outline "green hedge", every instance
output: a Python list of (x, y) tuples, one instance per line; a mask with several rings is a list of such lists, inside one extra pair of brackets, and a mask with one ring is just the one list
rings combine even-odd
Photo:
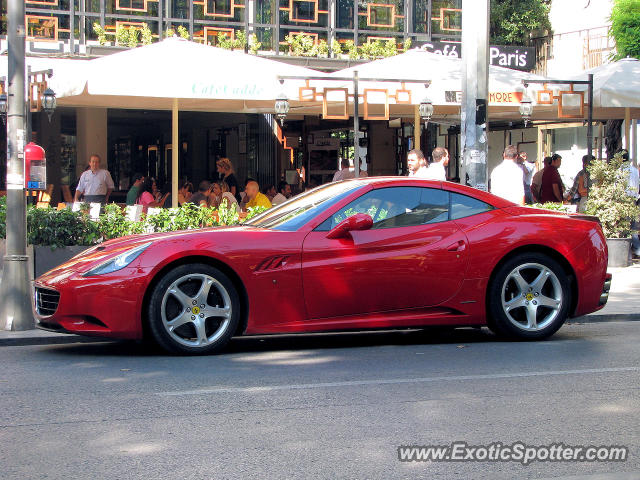
[[(143, 215), (140, 221), (132, 221), (127, 218), (118, 205), (112, 204), (105, 206), (105, 212), (95, 221), (90, 218), (86, 208), (76, 213), (68, 209), (58, 210), (52, 208), (38, 209), (30, 205), (27, 210), (27, 239), (29, 244), (57, 247), (76, 245), (93, 245), (102, 241), (135, 234), (174, 231), (237, 224), (262, 212), (264, 208), (250, 208), (246, 218), (241, 221), (235, 208), (226, 208), (226, 202), (219, 209), (203, 207), (187, 204), (179, 208), (164, 209), (153, 215)], [(6, 197), (1, 197), (0, 202), (0, 238), (6, 238)]]

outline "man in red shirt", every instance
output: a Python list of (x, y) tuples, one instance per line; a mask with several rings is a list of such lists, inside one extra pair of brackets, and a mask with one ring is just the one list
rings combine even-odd
[(552, 157), (552, 162), (544, 170), (540, 192), (540, 199), (542, 203), (551, 202), (557, 202), (562, 203), (564, 196), (564, 186), (558, 170), (561, 164), (562, 157), (555, 153)]

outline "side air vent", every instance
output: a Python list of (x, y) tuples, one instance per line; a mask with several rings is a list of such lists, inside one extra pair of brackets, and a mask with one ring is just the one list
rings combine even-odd
[(289, 256), (285, 256), (279, 255), (281, 256), (275, 256), (269, 257), (265, 259), (257, 265), (254, 272), (256, 273), (266, 271), (271, 271), (279, 269), (283, 267), (287, 260)]

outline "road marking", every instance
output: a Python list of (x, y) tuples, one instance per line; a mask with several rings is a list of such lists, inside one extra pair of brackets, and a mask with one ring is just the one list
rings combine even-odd
[(635, 372), (640, 371), (640, 367), (620, 367), (618, 368), (608, 368), (527, 372), (523, 372), (454, 376), (445, 376), (414, 378), (384, 379), (377, 379), (331, 382), (318, 383), (274, 385), (239, 387), (215, 387), (191, 390), (160, 392), (156, 395), (165, 396), (202, 395), (224, 393), (261, 393), (277, 391), (343, 387), (375, 385), (386, 385), (420, 383), (447, 381), (467, 381), (491, 379), (501, 379), (535, 377), (550, 376), (596, 374), (622, 372)]

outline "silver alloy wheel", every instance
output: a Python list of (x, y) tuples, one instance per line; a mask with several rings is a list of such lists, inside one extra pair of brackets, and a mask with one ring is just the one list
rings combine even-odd
[(564, 299), (562, 287), (558, 278), (554, 272), (544, 265), (537, 263), (526, 263), (514, 268), (505, 279), (501, 291), (501, 302), (504, 313), (512, 324), (521, 330), (534, 332), (539, 331), (549, 326), (558, 316), (563, 306)]
[(232, 303), (227, 289), (216, 279), (206, 274), (189, 274), (181, 277), (172, 283), (165, 292), (162, 300), (161, 311), (162, 322), (164, 327), (173, 340), (188, 347), (204, 347), (215, 342), (224, 334), (228, 327), (232, 316)]

